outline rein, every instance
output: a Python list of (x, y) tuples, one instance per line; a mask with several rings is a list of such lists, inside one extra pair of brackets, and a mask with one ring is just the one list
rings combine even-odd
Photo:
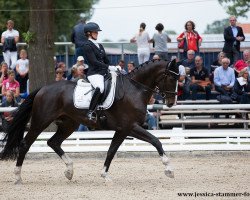
[[(160, 91), (158, 86), (157, 86), (153, 89), (135, 80), (130, 77), (129, 78), (129, 79), (141, 86), (147, 90), (159, 95), (161, 95), (162, 98), (166, 98), (169, 94), (172, 95), (177, 95), (177, 92), (173, 92), (168, 90), (164, 90), (163, 92)], [(180, 74), (173, 71), (166, 68), (166, 69), (162, 77), (158, 82), (157, 85), (163, 78), (165, 83), (165, 81), (166, 77), (170, 75), (174, 76), (174, 78), (178, 80), (179, 75)]]

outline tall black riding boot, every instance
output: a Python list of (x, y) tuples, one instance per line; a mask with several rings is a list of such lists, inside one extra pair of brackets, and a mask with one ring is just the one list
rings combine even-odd
[(87, 114), (87, 118), (90, 120), (94, 120), (95, 118), (93, 115), (93, 114), (95, 111), (99, 102), (99, 98), (100, 100), (101, 93), (99, 88), (96, 88), (91, 100), (88, 113)]

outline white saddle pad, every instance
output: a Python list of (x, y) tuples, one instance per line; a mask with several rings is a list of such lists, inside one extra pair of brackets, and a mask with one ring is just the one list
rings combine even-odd
[[(83, 109), (88, 109), (90, 104), (90, 103), (94, 90), (90, 83), (83, 81), (83, 79), (79, 79), (81, 80), (78, 80), (77, 85), (74, 90), (73, 97), (74, 104), (76, 108)], [(117, 75), (115, 72), (111, 72), (112, 79), (111, 82), (111, 88), (109, 93), (103, 104), (98, 106), (98, 109), (106, 109), (110, 108), (113, 103), (115, 95), (115, 92)]]

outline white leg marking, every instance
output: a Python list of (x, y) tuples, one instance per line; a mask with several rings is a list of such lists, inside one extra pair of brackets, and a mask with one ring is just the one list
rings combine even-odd
[(14, 171), (15, 177), (16, 179), (15, 184), (22, 184), (21, 172), (21, 168), (23, 167), (19, 166), (21, 167), (15, 167)]
[(161, 156), (161, 159), (166, 168), (165, 169), (165, 175), (171, 178), (174, 178), (174, 171), (170, 164), (170, 160), (166, 155), (162, 155), (164, 156)]
[(106, 166), (104, 166), (101, 172), (101, 177), (103, 177), (104, 178), (106, 183), (108, 182), (112, 182), (112, 180), (109, 175), (107, 171), (106, 173)]
[(64, 173), (67, 179), (71, 180), (73, 176), (73, 161), (69, 158), (67, 154), (63, 154), (61, 158), (62, 158), (62, 159), (66, 165), (66, 169)]

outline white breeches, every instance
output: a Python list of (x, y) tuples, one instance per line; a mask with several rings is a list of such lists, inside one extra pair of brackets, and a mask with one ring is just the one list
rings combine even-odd
[(7, 52), (3, 52), (4, 61), (8, 64), (8, 67), (12, 69), (13, 70), (14, 70), (17, 60), (17, 54), (16, 50), (15, 52), (5, 51)]
[(104, 89), (104, 78), (103, 76), (99, 74), (94, 74), (96, 75), (92, 75), (87, 77), (89, 81), (93, 86), (94, 88), (98, 88), (96, 87), (100, 88), (100, 92), (103, 93)]
[(149, 60), (150, 54), (150, 49), (148, 48), (138, 48), (137, 52), (138, 54), (138, 60), (139, 64), (141, 64)]

